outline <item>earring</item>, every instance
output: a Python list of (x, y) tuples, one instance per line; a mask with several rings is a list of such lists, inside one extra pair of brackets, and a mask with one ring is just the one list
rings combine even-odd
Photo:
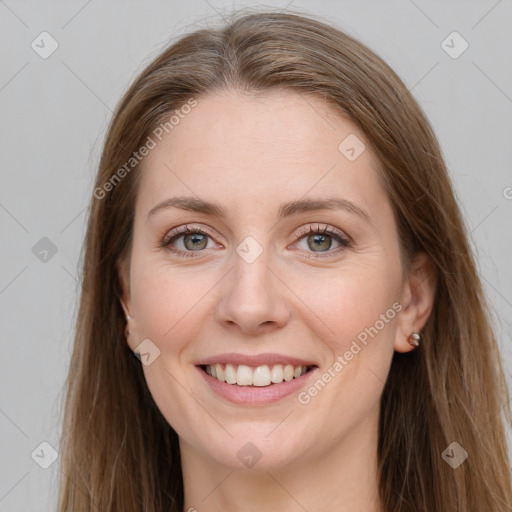
[(409, 335), (408, 340), (409, 344), (414, 347), (418, 347), (420, 343), (421, 339), (421, 334), (417, 333), (411, 333), (413, 334)]
[(125, 331), (125, 336), (128, 337), (131, 335), (131, 330), (127, 327), (129, 326), (126, 326)]

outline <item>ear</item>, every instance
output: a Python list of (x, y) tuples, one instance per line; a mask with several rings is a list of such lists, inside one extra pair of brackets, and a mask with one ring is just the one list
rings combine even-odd
[(136, 333), (136, 324), (132, 312), (132, 307), (130, 295), (129, 263), (125, 260), (117, 261), (116, 268), (121, 288), (121, 294), (120, 301), (126, 317), (126, 332), (125, 330), (126, 341), (130, 349), (134, 351), (136, 347), (138, 337)]
[(394, 347), (397, 352), (409, 352), (415, 348), (408, 343), (408, 336), (413, 333), (419, 333), (425, 325), (432, 311), (435, 298), (437, 283), (437, 270), (431, 258), (424, 252), (418, 252), (415, 256), (410, 268), (409, 275), (405, 279), (402, 291), (401, 303), (403, 308), (398, 317), (398, 327), (396, 335)]
[(124, 259), (117, 262), (116, 267), (121, 288), (121, 296), (120, 301), (127, 319), (128, 320), (134, 319), (133, 318), (131, 306), (130, 291), (129, 268), (128, 262)]

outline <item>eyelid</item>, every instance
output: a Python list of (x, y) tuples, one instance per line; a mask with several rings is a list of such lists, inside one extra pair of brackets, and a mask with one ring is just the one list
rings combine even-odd
[[(336, 228), (326, 224), (322, 225), (319, 223), (311, 223), (306, 226), (299, 229), (294, 235), (295, 241), (291, 244), (294, 245), (301, 241), (306, 235), (324, 234), (333, 238), (339, 242), (342, 247), (334, 250), (323, 251), (317, 253), (313, 251), (306, 257), (313, 258), (319, 258), (332, 256), (352, 246), (352, 239), (344, 232)], [(172, 253), (185, 257), (201, 257), (199, 253), (205, 253), (207, 250), (193, 251), (185, 251), (173, 248), (171, 242), (185, 235), (197, 233), (206, 235), (216, 243), (216, 235), (207, 227), (203, 226), (202, 227), (187, 224), (172, 229), (165, 234), (159, 245)]]
[(216, 238), (218, 236), (208, 227), (203, 225), (185, 224), (172, 229), (167, 231), (163, 238), (162, 243), (168, 243), (172, 239), (182, 234), (192, 234), (196, 232), (206, 234), (212, 238)]
[(327, 224), (318, 223), (314, 223), (309, 223), (309, 225), (301, 228), (295, 233), (294, 238), (299, 239), (307, 235), (311, 234), (315, 234), (318, 232), (324, 233), (330, 235), (336, 235), (352, 245), (352, 239), (344, 232), (334, 227)]

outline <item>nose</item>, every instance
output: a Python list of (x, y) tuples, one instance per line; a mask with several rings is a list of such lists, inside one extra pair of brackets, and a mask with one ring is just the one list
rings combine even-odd
[(221, 290), (221, 298), (216, 309), (216, 319), (226, 327), (232, 329), (249, 334), (267, 333), (274, 329), (283, 327), (288, 321), (290, 316), (290, 309), (285, 296), (287, 288), (283, 282), (269, 266), (267, 254), (266, 250), (254, 261), (249, 263), (234, 253), (234, 267), (223, 281), (223, 286)]

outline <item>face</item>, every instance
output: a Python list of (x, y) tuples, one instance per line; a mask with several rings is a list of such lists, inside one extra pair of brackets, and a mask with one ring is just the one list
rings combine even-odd
[(259, 458), (258, 469), (306, 464), (347, 443), (375, 432), (381, 395), (400, 329), (404, 280), (393, 210), (379, 180), (379, 163), (361, 130), (318, 98), (290, 92), (253, 96), (227, 92), (197, 98), (197, 104), (146, 156), (136, 207), (131, 262), (125, 274), (124, 307), (131, 314), (129, 345), (135, 351), (141, 342), (147, 363), (143, 365), (146, 381), (159, 409), (179, 435), (182, 449), (212, 463), (240, 469), (248, 457)]

